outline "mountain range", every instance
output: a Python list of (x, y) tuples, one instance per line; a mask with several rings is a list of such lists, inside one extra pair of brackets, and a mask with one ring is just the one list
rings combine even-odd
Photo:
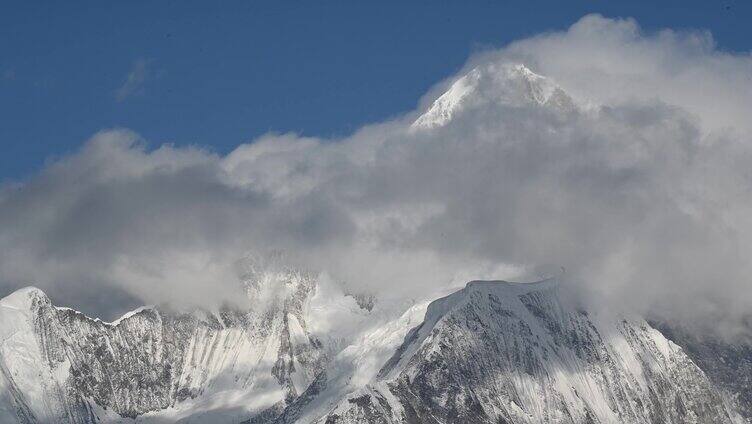
[[(438, 295), (428, 294), (422, 299), (389, 298), (355, 290), (314, 273), (287, 267), (255, 264), (246, 268), (241, 279), (247, 306), (230, 305), (214, 308), (179, 308), (166, 305), (144, 306), (110, 323), (53, 303), (43, 291), (32, 287), (20, 289), (0, 300), (0, 423), (275, 423), (347, 424), (352, 423), (477, 423), (500, 424), (566, 423), (752, 423), (752, 344), (702, 336), (675, 323), (651, 319), (630, 312), (589, 306), (577, 301), (556, 278), (537, 282), (473, 281)], [(410, 131), (437, 131), (462, 114), (489, 113), (517, 105), (539, 107), (563, 120), (576, 111), (588, 110), (552, 81), (519, 64), (489, 64), (471, 69), (452, 83), (410, 126)]]
[[(564, 294), (553, 279), (532, 284), (474, 280), (460, 290), (431, 302), (411, 305), (396, 319), (386, 320), (380, 307), (318, 285), (313, 275), (287, 271), (257, 276), (246, 285), (253, 306), (246, 310), (230, 308), (181, 312), (159, 307), (142, 307), (110, 323), (53, 304), (43, 292), (32, 287), (19, 290), (0, 300), (0, 421), (11, 423), (155, 423), (168, 422), (285, 423), (737, 423), (749, 422), (750, 348), (703, 341), (656, 327), (636, 316), (584, 309)], [(341, 320), (353, 326), (350, 331), (328, 329)]]

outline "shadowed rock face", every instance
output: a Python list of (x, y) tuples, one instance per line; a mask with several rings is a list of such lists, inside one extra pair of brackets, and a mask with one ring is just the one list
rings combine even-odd
[[(68, 382), (77, 393), (126, 417), (135, 417), (146, 412), (166, 408), (186, 399), (197, 396), (207, 381), (195, 381), (190, 369), (196, 365), (196, 359), (209, 365), (215, 356), (223, 356), (239, 347), (244, 341), (243, 329), (249, 324), (245, 315), (234, 311), (222, 311), (219, 315), (179, 314), (166, 314), (154, 309), (147, 309), (131, 316), (114, 326), (90, 319), (75, 311), (41, 307), (35, 323), (45, 354), (52, 368), (64, 362), (70, 363), (70, 377)], [(200, 348), (200, 358), (196, 357), (196, 342), (214, 341)]]
[(425, 322), (407, 337), (404, 344), (381, 372), (381, 381), (341, 402), (322, 422), (329, 423), (381, 422), (390, 423), (586, 423), (590, 422), (661, 423), (725, 423), (733, 422), (721, 396), (705, 375), (682, 351), (642, 320), (594, 316), (562, 302), (555, 287), (545, 284), (527, 286), (490, 283), (471, 283), (463, 291), (435, 302), (428, 309)]
[(707, 334), (700, 338), (695, 333), (679, 326), (673, 326), (665, 322), (650, 322), (657, 328), (670, 340), (681, 347), (692, 361), (704, 371), (713, 384), (727, 394), (729, 402), (748, 422), (752, 422), (752, 345), (749, 340), (726, 341), (712, 335)]

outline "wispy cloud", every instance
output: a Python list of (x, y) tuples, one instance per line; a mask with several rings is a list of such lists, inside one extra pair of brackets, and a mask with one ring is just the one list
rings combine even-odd
[(134, 61), (132, 66), (122, 85), (115, 91), (115, 97), (118, 102), (121, 102), (135, 94), (142, 93), (144, 84), (148, 79), (150, 75), (150, 71), (149, 66), (151, 61), (141, 58)]

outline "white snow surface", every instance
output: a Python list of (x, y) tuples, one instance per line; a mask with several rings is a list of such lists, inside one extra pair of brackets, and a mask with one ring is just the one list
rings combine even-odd
[(421, 130), (442, 127), (452, 120), (455, 115), (489, 105), (532, 106), (546, 107), (552, 110), (567, 112), (575, 107), (575, 101), (551, 79), (535, 73), (523, 64), (517, 63), (490, 63), (472, 69), (452, 83), (447, 91), (437, 98), (425, 112), (415, 120), (411, 127), (412, 130)]

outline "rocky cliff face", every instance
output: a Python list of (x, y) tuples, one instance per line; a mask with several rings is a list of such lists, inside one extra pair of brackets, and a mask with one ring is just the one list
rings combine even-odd
[[(472, 282), (458, 292), (432, 302), (426, 309), (414, 308), (389, 323), (380, 323), (359, 336), (344, 340), (316, 336), (317, 315), (309, 305), (317, 287), (314, 279), (302, 273), (258, 274), (248, 280), (248, 296), (257, 303), (248, 311), (227, 310), (180, 313), (154, 308), (141, 308), (113, 323), (105, 323), (69, 309), (56, 307), (37, 289), (23, 289), (0, 301), (0, 422), (40, 423), (175, 422), (324, 423), (719, 423), (746, 422), (734, 410), (747, 399), (743, 389), (733, 397), (734, 387), (721, 387), (697, 365), (713, 366), (713, 353), (689, 355), (641, 318), (587, 311), (561, 296), (554, 282), (519, 284), (500, 282)], [(366, 321), (376, 319), (370, 310), (362, 309)]]
[(669, 339), (681, 347), (690, 359), (702, 369), (714, 385), (724, 394), (732, 409), (737, 411), (746, 422), (752, 422), (752, 344), (748, 338), (742, 337), (737, 337), (731, 340), (725, 339), (708, 331), (700, 332), (682, 327), (663, 322), (650, 322), (653, 326), (657, 328)]

